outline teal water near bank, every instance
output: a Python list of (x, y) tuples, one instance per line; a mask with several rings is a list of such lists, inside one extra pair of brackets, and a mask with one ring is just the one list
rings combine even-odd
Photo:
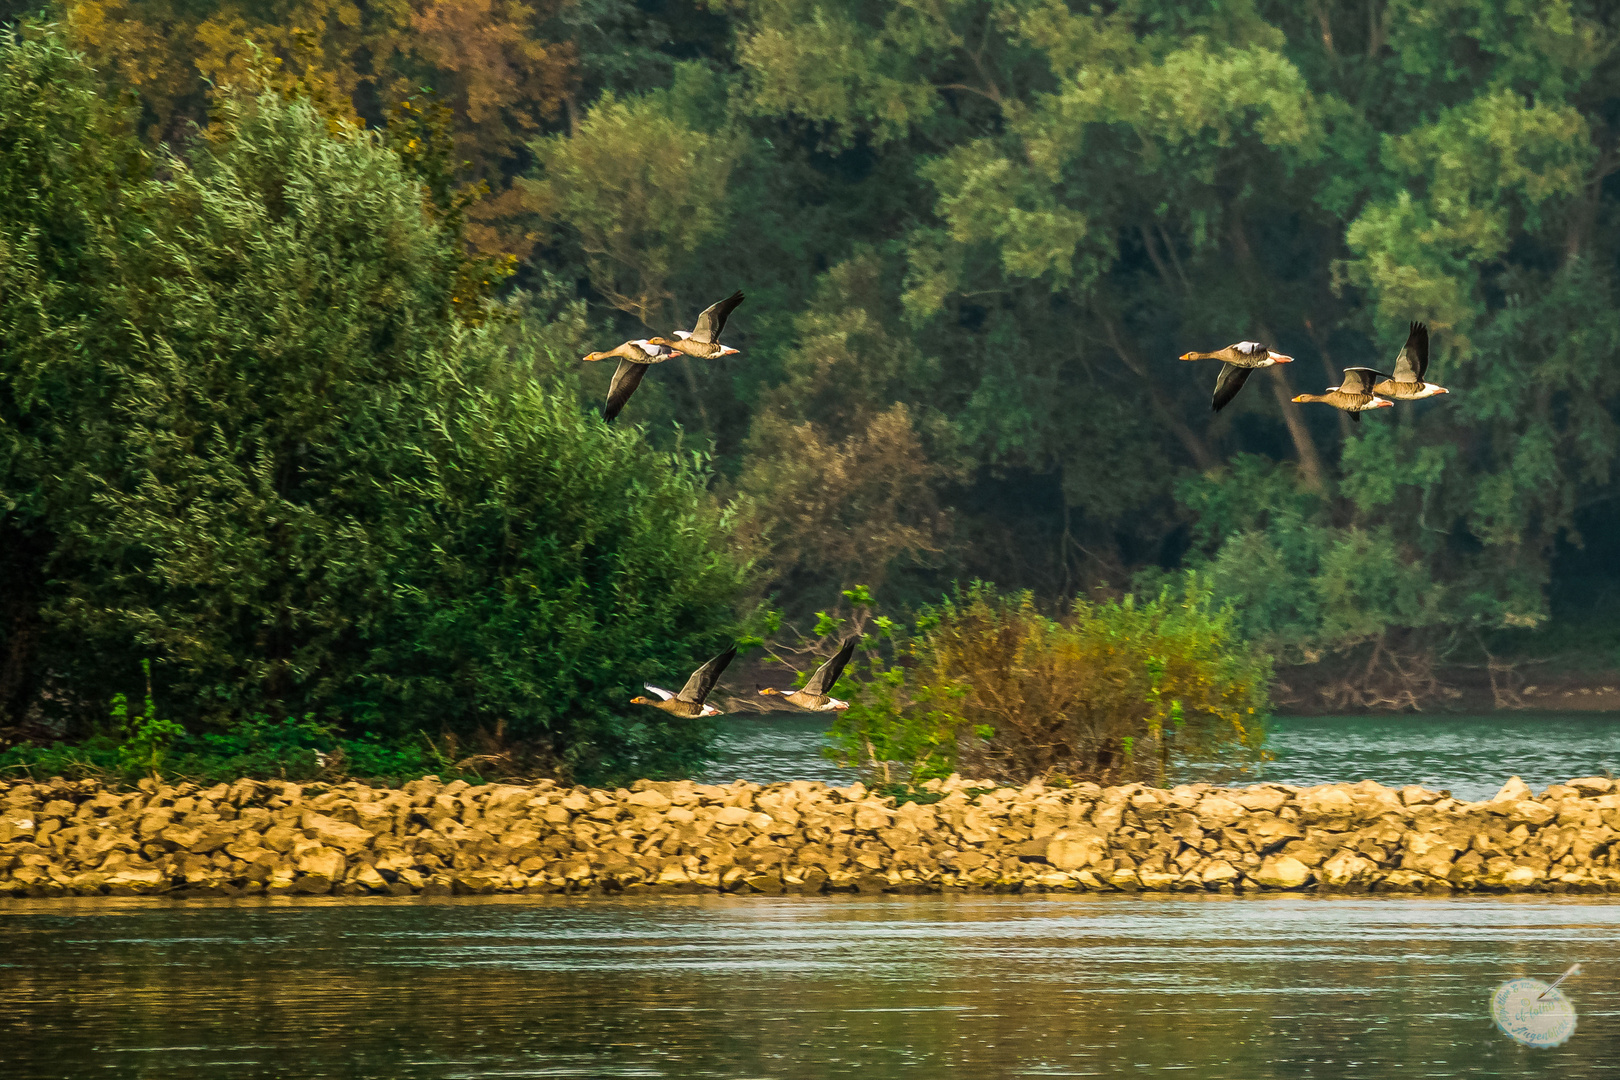
[[(23, 901), (0, 911), (0, 1053), (8, 1076), (197, 1078), (830, 1077), (999, 1078), (1178, 1074), (1214, 1080), (1454, 1077), (1610, 1078), (1620, 1037), (1620, 906), (1574, 898), (1111, 897), (525, 898), (271, 902)], [(1578, 958), (1587, 972), (1566, 986), (1581, 1015), (1574, 1038), (1555, 1050), (1522, 1049), (1493, 1028), (1487, 1008), (1493, 987), (1518, 975), (1553, 977)]]
[[(1544, 713), (1508, 712), (1483, 715), (1407, 714), (1387, 716), (1277, 717), (1272, 723), (1266, 747), (1274, 757), (1255, 778), (1305, 785), (1372, 779), (1391, 787), (1418, 784), (1470, 800), (1490, 797), (1509, 776), (1517, 775), (1537, 789), (1578, 776), (1620, 773), (1620, 715), (1601, 713)], [(818, 754), (827, 722), (819, 717), (785, 714), (757, 718), (727, 717), (716, 761), (703, 776), (711, 782), (813, 779), (847, 785), (856, 775), (840, 769)]]

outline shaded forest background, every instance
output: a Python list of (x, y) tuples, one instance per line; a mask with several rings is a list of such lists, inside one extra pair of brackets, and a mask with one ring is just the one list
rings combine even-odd
[[(756, 565), (753, 590), (800, 619), (859, 582), (899, 610), (935, 599), (954, 580), (981, 579), (1052, 602), (1111, 588), (1153, 589), (1193, 568), (1236, 605), (1244, 634), (1278, 656), (1282, 704), (1337, 708), (1434, 705), (1470, 664), (1514, 703), (1513, 662), (1559, 655), (1610, 668), (1620, 659), (1619, 305), (1620, 9), (1590, 2), (1322, 0), (1288, 3), (755, 0), (539, 0), (238, 3), (74, 0), (44, 8), (6, 0), (5, 19), (48, 18), (133, 108), (135, 134), (147, 147), (190, 145), (224, 84), (302, 94), (331, 122), (383, 128), (400, 108), (448, 107), (454, 144), (440, 186), (461, 192), (455, 241), (545, 345), (522, 373), (597, 403), (612, 372), (571, 358), (628, 338), (688, 325), (698, 309), (739, 287), (748, 293), (726, 336), (743, 354), (718, 362), (674, 361), (645, 382), (624, 417), (665, 452), (712, 446), (708, 488), (735, 518), (734, 546)], [(1443, 399), (1390, 409), (1354, 427), (1332, 409), (1291, 406), (1289, 397), (1337, 383), (1344, 365), (1388, 366), (1412, 319), (1429, 322)], [(1207, 405), (1215, 371), (1174, 358), (1248, 337), (1296, 356), (1295, 365), (1263, 372), (1218, 416)]]

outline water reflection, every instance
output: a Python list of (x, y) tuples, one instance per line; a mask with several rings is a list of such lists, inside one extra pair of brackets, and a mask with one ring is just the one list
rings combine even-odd
[[(1620, 715), (1586, 713), (1566, 714), (1500, 713), (1486, 716), (1416, 715), (1337, 717), (1279, 717), (1273, 721), (1267, 748), (1276, 758), (1264, 768), (1264, 779), (1303, 785), (1369, 779), (1394, 787), (1415, 783), (1434, 789), (1448, 789), (1462, 799), (1489, 798), (1509, 776), (1518, 775), (1537, 788), (1574, 777), (1620, 771)], [(857, 777), (852, 771), (839, 769), (818, 753), (828, 721), (820, 717), (786, 715), (725, 719), (716, 760), (703, 777), (709, 782), (725, 783), (740, 778), (763, 782), (809, 778), (844, 785)]]
[[(524, 898), (271, 904), (23, 902), (0, 909), (0, 1043), (9, 1076), (135, 1076), (508, 1077), (739, 1077), (1115, 1075), (1128, 1069), (1181, 1070), (1200, 1077), (1407, 1076), (1607, 1075), (1619, 1026), (1620, 907), (1573, 898), (1350, 899), (1289, 897), (1257, 898), (995, 897), (691, 898), (550, 901)], [(1488, 994), (1512, 975), (1555, 975), (1576, 958), (1588, 971), (1570, 986), (1582, 1020), (1572, 1041), (1551, 1052), (1518, 1048), (1490, 1025)]]

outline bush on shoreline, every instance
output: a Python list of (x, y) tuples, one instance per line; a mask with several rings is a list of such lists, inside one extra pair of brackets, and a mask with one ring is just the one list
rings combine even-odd
[[(836, 717), (831, 735), (834, 760), (867, 766), (892, 782), (894, 764), (913, 782), (961, 772), (1021, 783), (1036, 777), (1116, 783), (1143, 781), (1163, 783), (1187, 765), (1240, 767), (1260, 760), (1269, 705), (1270, 660), (1240, 638), (1231, 607), (1217, 606), (1202, 581), (1190, 577), (1178, 593), (1167, 588), (1156, 597), (1075, 603), (1069, 614), (1057, 620), (1039, 613), (1030, 594), (1001, 595), (979, 582), (921, 614), (913, 636), (874, 622), (889, 659), (874, 650), (845, 677), (852, 708)], [(871, 677), (862, 685), (853, 681), (862, 667)]]

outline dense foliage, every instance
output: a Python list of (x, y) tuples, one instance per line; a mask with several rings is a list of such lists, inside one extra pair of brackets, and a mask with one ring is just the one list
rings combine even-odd
[(686, 670), (732, 634), (745, 575), (699, 459), (656, 452), (630, 432), (608, 429), (545, 379), (568, 323), (517, 325), (466, 294), (469, 263), (456, 215), (381, 137), (323, 116), (301, 96), (221, 96), (207, 133), (182, 155), (141, 149), (124, 114), (96, 91), (93, 73), (51, 37), (0, 45), (0, 572), (7, 582), (0, 726), (27, 734), (83, 735), (149, 660), (160, 707), (196, 737), (259, 717), (309, 717), (349, 736), (490, 738), (549, 768), (591, 779), (680, 772), (704, 756), (710, 732), (695, 722), (650, 721), (626, 701), (643, 678)]
[[(166, 273), (190, 239), (155, 228), (153, 253), (117, 234), (131, 218), (97, 205), (197, 198), (214, 165), (168, 176), (163, 151), (209, 117), (211, 81), (302, 96), (336, 128), (382, 124), (419, 87), (434, 89), (465, 165), (454, 179), (492, 188), (457, 219), (458, 242), (515, 255), (525, 333), (552, 347), (529, 366), (591, 403), (605, 391), (610, 365), (565, 366), (562, 350), (670, 330), (736, 287), (749, 293), (726, 333), (743, 354), (720, 362), (673, 361), (642, 385), (626, 417), (664, 450), (713, 445), (717, 493), (738, 508), (738, 535), (767, 558), (767, 586), (793, 615), (815, 609), (833, 589), (864, 580), (907, 609), (973, 577), (1057, 599), (1130, 584), (1146, 595), (1193, 568), (1282, 662), (1332, 667), (1311, 704), (1416, 705), (1440, 692), (1436, 661), (1511, 648), (1518, 637), (1600, 644), (1615, 663), (1620, 523), (1620, 320), (1614, 266), (1620, 239), (1620, 11), (1592, 0), (1226, 2), (973, 0), (877, 5), (840, 0), (581, 0), (566, 4), (408, 0), (358, 7), (294, 0), (273, 9), (203, 0), (14, 0), (0, 18), (40, 9), (97, 65), (98, 76), (59, 81), (46, 123), (62, 133), (93, 113), (125, 134), (0, 167), (55, 180), (0, 191), (76, 268), (51, 268), (43, 309), (98, 313), (74, 331), (89, 356), (124, 355), (127, 325), (90, 279), (107, 244), (119, 273)], [(1453, 394), (1384, 411), (1360, 424), (1289, 397), (1337, 383), (1344, 365), (1388, 366), (1413, 318), (1431, 325), (1434, 378)], [(1279, 347), (1298, 362), (1262, 373), (1217, 417), (1208, 408), (1214, 366), (1174, 358), (1248, 337)], [(126, 452), (87, 423), (53, 429), (70, 461), (114, 461)], [(111, 522), (133, 489), (94, 493), (69, 476), (63, 490)], [(67, 394), (99, 393), (108, 372), (54, 369)], [(316, 638), (327, 602), (287, 597)], [(233, 664), (298, 666), (282, 645)], [(204, 208), (222, 242), (248, 222)], [(55, 539), (26, 556), (36, 568), (62, 557)], [(0, 695), (19, 692), (16, 666), (0, 668)], [(163, 632), (205, 649), (182, 620)]]
[(913, 633), (889, 619), (859, 620), (872, 634), (863, 662), (850, 668), (840, 686), (850, 697), (850, 708), (835, 718), (831, 735), (835, 760), (876, 771), (886, 783), (926, 780), (959, 771), (966, 776), (1019, 784), (1035, 778), (1164, 784), (1192, 769), (1237, 768), (1260, 761), (1272, 663), (1239, 638), (1233, 611), (1215, 606), (1207, 589), (1194, 577), (1183, 594), (1095, 603), (1081, 600), (1060, 620), (1040, 614), (1029, 594), (1002, 595), (980, 582), (922, 611)]

